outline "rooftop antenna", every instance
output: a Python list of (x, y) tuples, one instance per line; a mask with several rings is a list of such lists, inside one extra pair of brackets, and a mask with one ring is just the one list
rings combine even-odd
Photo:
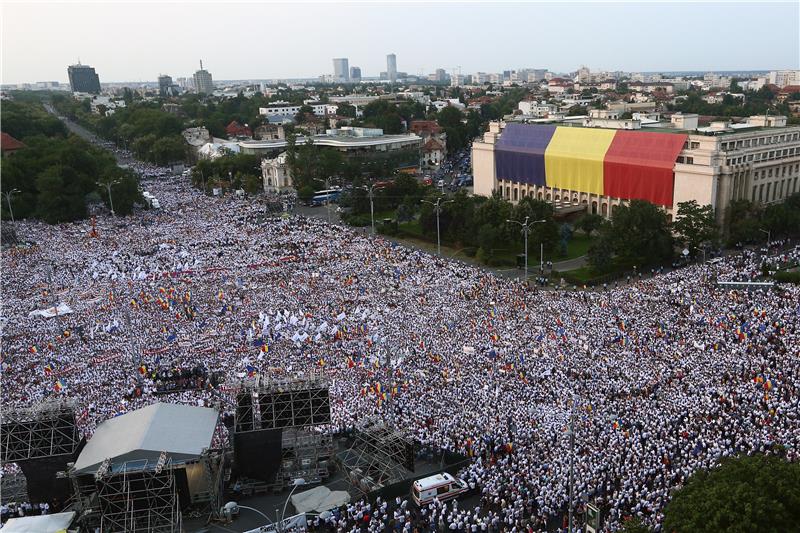
[(203, 70), (202, 58), (201, 60), (200, 58), (200, 70)]

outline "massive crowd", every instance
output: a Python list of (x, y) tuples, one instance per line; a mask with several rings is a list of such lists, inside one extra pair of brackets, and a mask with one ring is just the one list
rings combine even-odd
[[(716, 287), (715, 280), (755, 279), (766, 255), (772, 264), (800, 260), (800, 249), (789, 246), (752, 251), (654, 276), (606, 291), (537, 290), (474, 268), (317, 220), (297, 216), (264, 218), (264, 205), (233, 195), (211, 198), (191, 189), (186, 179), (137, 162), (143, 185), (160, 200), (161, 210), (144, 210), (122, 220), (101, 214), (94, 227), (88, 222), (52, 226), (32, 221), (17, 222), (18, 236), (33, 246), (2, 250), (3, 348), (2, 375), (3, 407), (27, 406), (51, 397), (71, 397), (80, 401), (79, 426), (88, 437), (106, 419), (160, 400), (233, 409), (231, 385), (238, 378), (319, 370), (331, 376), (333, 430), (355, 426), (362, 417), (393, 411), (394, 422), (423, 444), (456, 450), (475, 459), (461, 474), (481, 495), (478, 509), (439, 504), (420, 510), (360, 502), (316, 522), (315, 528), (485, 531), (540, 529), (563, 516), (568, 495), (568, 424), (574, 420), (576, 511), (590, 500), (607, 510), (606, 528), (614, 531), (631, 515), (658, 529), (670, 491), (695, 471), (736, 453), (784, 453), (789, 460), (798, 460), (800, 379), (800, 290), (794, 285), (754, 291)], [(29, 314), (57, 303), (64, 304), (56, 317)]]

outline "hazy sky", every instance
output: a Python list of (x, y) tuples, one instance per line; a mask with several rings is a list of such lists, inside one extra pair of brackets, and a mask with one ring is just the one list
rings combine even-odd
[(569, 72), (583, 64), (595, 69), (634, 71), (673, 70), (740, 70), (800, 68), (800, 1), (777, 3), (620, 2), (616, 3), (433, 3), (329, 2), (315, 3), (149, 2), (2, 2), (2, 83), (67, 80), (66, 66), (79, 60), (96, 68), (102, 82), (155, 80), (160, 72), (182, 78), (197, 69), (200, 58), (216, 80), (311, 77), (333, 72), (332, 57), (349, 57), (351, 66), (360, 66), (364, 76), (375, 76), (385, 68), (385, 55), (396, 52), (398, 69), (414, 74), (431, 72), (438, 67), (450, 70), (460, 65), (463, 73), (527, 67)]

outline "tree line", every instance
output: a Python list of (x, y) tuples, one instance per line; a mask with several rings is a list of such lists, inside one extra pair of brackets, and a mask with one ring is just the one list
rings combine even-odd
[(57, 118), (48, 116), (39, 102), (20, 102), (8, 101), (2, 107), (2, 121), (4, 130), (24, 143), (25, 147), (9, 155), (2, 155), (2, 183), (3, 201), (0, 207), (3, 219), (10, 219), (13, 212), (14, 219), (39, 218), (51, 224), (80, 220), (87, 216), (89, 205), (102, 202), (110, 206), (107, 184), (111, 186), (115, 212), (122, 216), (132, 212), (134, 204), (142, 200), (136, 175), (117, 166), (115, 158), (107, 151), (91, 145), (77, 136), (70, 134)]

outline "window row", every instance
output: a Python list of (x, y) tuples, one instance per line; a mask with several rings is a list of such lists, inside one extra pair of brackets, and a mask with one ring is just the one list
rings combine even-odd
[(772, 182), (753, 186), (751, 200), (754, 202), (770, 202), (782, 199), (794, 193), (799, 192), (798, 187), (798, 177), (792, 179), (782, 180), (779, 182)]

